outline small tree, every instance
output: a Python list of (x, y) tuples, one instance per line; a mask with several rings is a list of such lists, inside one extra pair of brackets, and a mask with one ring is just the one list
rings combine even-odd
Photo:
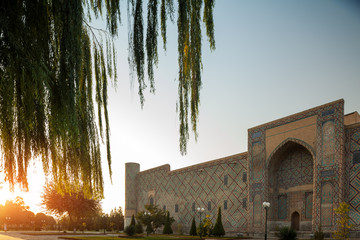
[(146, 230), (147, 235), (148, 235), (153, 232), (154, 232), (154, 230), (152, 226), (151, 221), (147, 221), (147, 225)]
[(192, 236), (196, 236), (197, 235), (196, 228), (195, 218), (193, 218), (191, 227), (189, 235), (190, 234)]
[(172, 234), (173, 232), (172, 227), (171, 229), (171, 224), (168, 210), (167, 212), (165, 225), (163, 230), (163, 234)]
[(144, 232), (142, 224), (140, 222), (137, 222), (136, 226), (135, 224), (135, 232), (138, 234), (140, 234)]
[(224, 236), (225, 235), (225, 231), (222, 223), (221, 214), (221, 206), (220, 208), (219, 206), (218, 211), (217, 219), (212, 232), (212, 235), (220, 237), (220, 236)]
[(201, 235), (206, 236), (210, 236), (212, 233), (213, 228), (213, 224), (210, 218), (210, 215), (206, 215), (206, 216), (203, 220), (203, 222), (199, 224), (198, 230), (199, 236), (201, 231)]
[(352, 225), (348, 223), (350, 218), (349, 215), (349, 204), (348, 204), (345, 202), (341, 202), (338, 208), (334, 209), (336, 216), (337, 214), (337, 219), (336, 224), (337, 228), (335, 232), (334, 233), (334, 238), (337, 239), (349, 239), (349, 229), (353, 228), (352, 227)]
[[(142, 211), (138, 212), (137, 216), (137, 220), (141, 222), (143, 225), (147, 226), (149, 220), (154, 233), (159, 228), (165, 225), (166, 221), (166, 212), (159, 207), (160, 206), (150, 205), (145, 205), (145, 211)], [(170, 225), (175, 221), (173, 217), (169, 217)]]

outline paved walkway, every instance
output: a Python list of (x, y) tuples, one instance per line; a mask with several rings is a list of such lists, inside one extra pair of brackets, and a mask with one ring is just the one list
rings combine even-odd
[[(68, 237), (75, 236), (79, 237), (79, 235), (70, 235), (72, 234), (66, 235), (33, 235), (25, 234), (22, 232), (10, 231), (6, 232), (0, 231), (0, 240), (59, 240), (59, 237), (64, 237), (64, 236)], [(112, 236), (112, 235), (116, 236), (119, 234), (108, 234), (105, 236)], [(94, 236), (94, 234), (90, 234), (89, 236)], [(85, 236), (87, 235), (83, 235), (81, 236)]]

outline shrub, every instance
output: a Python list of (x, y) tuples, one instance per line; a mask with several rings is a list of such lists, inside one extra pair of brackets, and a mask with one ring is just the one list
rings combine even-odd
[(128, 236), (132, 236), (135, 235), (135, 226), (134, 225), (130, 225), (126, 227), (124, 231)]
[(315, 231), (313, 239), (316, 240), (324, 240), (324, 236), (325, 237), (320, 225), (319, 225), (318, 229)]
[(144, 232), (142, 224), (139, 222), (135, 225), (135, 232), (138, 234), (140, 234)]
[(225, 235), (225, 231), (222, 223), (221, 214), (221, 207), (218, 208), (218, 213), (216, 222), (212, 231), (212, 235), (213, 235), (218, 237), (223, 236)]
[(197, 235), (196, 228), (195, 218), (193, 218), (191, 227), (189, 235), (190, 234), (192, 236), (196, 236)]
[(297, 239), (297, 235), (296, 231), (288, 227), (282, 227), (278, 230), (280, 231), (276, 233), (276, 237), (277, 236), (279, 240), (295, 240)]
[(349, 224), (349, 219), (350, 219), (349, 215), (350, 205), (345, 202), (341, 202), (338, 208), (334, 209), (335, 213), (337, 216), (336, 226), (337, 226), (336, 230), (334, 233), (334, 239), (339, 239), (344, 240), (349, 239), (349, 230), (353, 227), (352, 224)]
[(203, 236), (210, 236), (212, 234), (213, 226), (212, 221), (211, 223), (210, 215), (206, 215), (206, 216), (203, 220), (203, 222), (199, 224), (199, 226), (197, 230), (199, 236), (201, 232), (202, 237)]

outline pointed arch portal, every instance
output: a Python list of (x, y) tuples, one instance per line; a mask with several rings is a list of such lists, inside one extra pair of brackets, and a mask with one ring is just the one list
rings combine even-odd
[(287, 139), (275, 149), (268, 159), (268, 195), (273, 208), (273, 213), (270, 220), (275, 221), (284, 225), (291, 225), (292, 228), (296, 230), (301, 230), (301, 221), (307, 221), (311, 224), (312, 212), (307, 210), (307, 214), (301, 217), (299, 213), (303, 210), (305, 204), (307, 209), (312, 209), (312, 201), (308, 201), (307, 197), (311, 195), (312, 196), (313, 189), (314, 173), (314, 154), (311, 147), (299, 140)]

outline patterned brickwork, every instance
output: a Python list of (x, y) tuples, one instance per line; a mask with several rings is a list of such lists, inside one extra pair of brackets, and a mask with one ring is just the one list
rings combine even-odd
[[(248, 153), (240, 154), (173, 171), (167, 165), (137, 173), (135, 190), (136, 202), (136, 211), (144, 210), (144, 205), (152, 202), (164, 209), (168, 210), (175, 219), (177, 224), (181, 224), (184, 232), (188, 232), (193, 216), (198, 221), (197, 207), (205, 207), (205, 214), (210, 214), (214, 223), (218, 206), (222, 206), (223, 222), (227, 232), (262, 232), (264, 228), (265, 211), (262, 206), (262, 202), (270, 201), (271, 205), (269, 212), (269, 226), (275, 229), (276, 224), (289, 225), (295, 215), (300, 219), (300, 230), (314, 230), (321, 224), (324, 231), (331, 231), (335, 229), (336, 218), (334, 210), (342, 200), (350, 203), (350, 217), (355, 229), (360, 230), (360, 123), (344, 126), (344, 100), (339, 100), (252, 128), (248, 130)], [(128, 203), (135, 203), (130, 198)]]
[(287, 156), (286, 155), (281, 163), (279, 168), (277, 172), (278, 184), (279, 188), (286, 188), (308, 184), (312, 184), (313, 180), (313, 161), (310, 153), (305, 150), (301, 151), (293, 151), (289, 152)]
[(305, 195), (305, 218), (307, 219), (311, 219), (312, 217), (313, 201), (313, 193), (311, 192), (307, 192)]
[(347, 137), (347, 159), (348, 173), (347, 178), (348, 176), (348, 182), (349, 186), (347, 194), (348, 198), (347, 200), (350, 205), (350, 221), (354, 226), (354, 228), (360, 230), (360, 163), (355, 159), (357, 153), (360, 153), (360, 125), (347, 129), (346, 133)]
[[(148, 192), (154, 191), (154, 204), (165, 207), (175, 219), (177, 224), (181, 224), (185, 232), (189, 231), (193, 216), (198, 221), (198, 214), (193, 210), (200, 206), (206, 209), (204, 214), (209, 214), (215, 223), (218, 205), (222, 207), (222, 220), (227, 232), (247, 231), (247, 225), (248, 213), (246, 208), (243, 208), (243, 199), (248, 196), (247, 179), (243, 179), (243, 175), (247, 170), (247, 154), (245, 153), (224, 159), (177, 170), (171, 172), (166, 169), (158, 168), (154, 171), (145, 171), (140, 173), (138, 177), (138, 190), (139, 194), (138, 201), (138, 211), (144, 210), (144, 205), (149, 203)], [(175, 205), (178, 205), (179, 211), (175, 213)], [(224, 183), (225, 176), (227, 176), (227, 184)], [(223, 205), (226, 200), (227, 210)], [(211, 210), (207, 210), (210, 205)]]
[(285, 195), (280, 195), (278, 199), (278, 219), (286, 219), (287, 217), (287, 196)]
[[(314, 116), (316, 116), (317, 121), (316, 134), (315, 151), (310, 148), (308, 143), (304, 144), (299, 141), (297, 142), (309, 150), (313, 157), (314, 171), (313, 179), (314, 183), (313, 195), (314, 197), (312, 219), (312, 228), (315, 229), (320, 224), (321, 218), (321, 206), (322, 186), (326, 183), (330, 183), (333, 191), (333, 201), (331, 204), (336, 205), (342, 200), (345, 193), (344, 177), (346, 173), (344, 157), (345, 134), (344, 127), (344, 100), (339, 100), (312, 109), (277, 120), (248, 130), (249, 158), (250, 163), (255, 162), (252, 148), (255, 143), (262, 145), (263, 149), (266, 149), (265, 140), (265, 134), (266, 130)], [(262, 169), (257, 171), (261, 173), (261, 178), (250, 178), (249, 187), (250, 194), (258, 191), (262, 192), (265, 199), (274, 199), (274, 197), (270, 196), (268, 187), (272, 177), (269, 172), (269, 163), (275, 155), (271, 154), (267, 160), (263, 151), (261, 157), (261, 163), (257, 165), (250, 164), (248, 170), (251, 175), (255, 167), (259, 165), (263, 167)], [(324, 210), (323, 215), (331, 218), (331, 224), (324, 228), (324, 230), (334, 230), (334, 214), (328, 215), (329, 211)], [(301, 212), (305, 214), (305, 192), (303, 195)], [(250, 216), (249, 222), (251, 222), (254, 216)], [(258, 188), (256, 191), (252, 188), (255, 186)], [(274, 152), (279, 149), (278, 147)], [(249, 212), (255, 212), (250, 210)]]
[(333, 200), (334, 196), (333, 189), (332, 185), (329, 183), (325, 183), (322, 187), (321, 193), (322, 191), (321, 200), (321, 225), (324, 226), (332, 226), (333, 212)]

